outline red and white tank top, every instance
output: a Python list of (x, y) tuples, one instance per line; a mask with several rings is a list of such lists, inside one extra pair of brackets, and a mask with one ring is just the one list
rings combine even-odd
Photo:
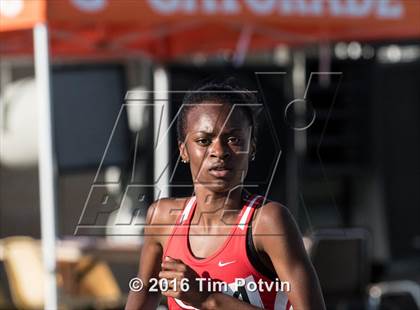
[[(222, 281), (225, 285), (222, 292), (238, 298), (255, 306), (266, 309), (283, 310), (289, 310), (293, 309), (288, 300), (286, 292), (281, 287), (279, 279), (273, 280), (260, 273), (252, 264), (247, 256), (246, 245), (246, 234), (248, 225), (257, 206), (263, 202), (263, 196), (253, 195), (247, 199), (245, 204), (239, 214), (235, 225), (232, 225), (232, 229), (223, 244), (218, 250), (208, 257), (202, 259), (196, 258), (190, 250), (189, 241), (189, 228), (196, 206), (196, 197), (194, 196), (189, 200), (179, 217), (164, 250), (162, 260), (167, 256), (181, 260), (195, 271), (201, 279), (210, 279), (218, 281)], [(168, 306), (170, 310), (181, 309), (197, 309), (184, 303), (179, 299), (168, 297)], [(205, 280), (201, 280), (204, 288), (207, 288), (208, 282)]]

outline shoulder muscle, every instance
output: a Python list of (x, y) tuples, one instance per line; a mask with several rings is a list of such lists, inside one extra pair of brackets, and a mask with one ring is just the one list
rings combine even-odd
[(167, 236), (170, 234), (178, 217), (184, 206), (186, 199), (184, 198), (174, 199), (176, 198), (164, 198), (155, 201), (149, 208), (147, 212), (146, 221), (146, 226), (144, 231), (145, 235), (149, 236), (156, 240), (163, 246)]

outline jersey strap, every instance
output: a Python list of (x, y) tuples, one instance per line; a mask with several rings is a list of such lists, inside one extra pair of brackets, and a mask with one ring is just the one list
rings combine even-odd
[(192, 196), (189, 200), (182, 213), (180, 218), (178, 222), (178, 224), (183, 224), (187, 221), (191, 214), (194, 206), (196, 202), (196, 196)]
[(246, 227), (247, 228), (250, 221), (255, 210), (259, 204), (263, 202), (263, 196), (257, 195), (253, 195), (249, 198), (248, 199), (249, 203), (248, 203), (246, 208), (241, 217), (238, 224), (238, 228), (244, 231)]

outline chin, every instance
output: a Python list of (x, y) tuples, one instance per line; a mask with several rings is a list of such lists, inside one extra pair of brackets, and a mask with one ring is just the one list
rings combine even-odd
[(241, 183), (235, 182), (232, 181), (234, 180), (216, 179), (218, 180), (213, 180), (210, 182), (197, 183), (200, 185), (216, 193), (223, 193), (228, 192), (236, 187)]

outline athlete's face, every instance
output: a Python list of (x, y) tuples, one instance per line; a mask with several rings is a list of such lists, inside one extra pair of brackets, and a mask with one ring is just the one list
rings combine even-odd
[(203, 102), (190, 109), (187, 115), (186, 134), (186, 139), (183, 143), (179, 143), (179, 147), (182, 158), (190, 163), (190, 168), (195, 186), (203, 186), (215, 192), (225, 192), (231, 190), (237, 185), (242, 183), (246, 175), (250, 156), (255, 150), (255, 146), (251, 141), (252, 128), (249, 120), (242, 109), (238, 107), (234, 107), (228, 104), (222, 104), (214, 102)]

